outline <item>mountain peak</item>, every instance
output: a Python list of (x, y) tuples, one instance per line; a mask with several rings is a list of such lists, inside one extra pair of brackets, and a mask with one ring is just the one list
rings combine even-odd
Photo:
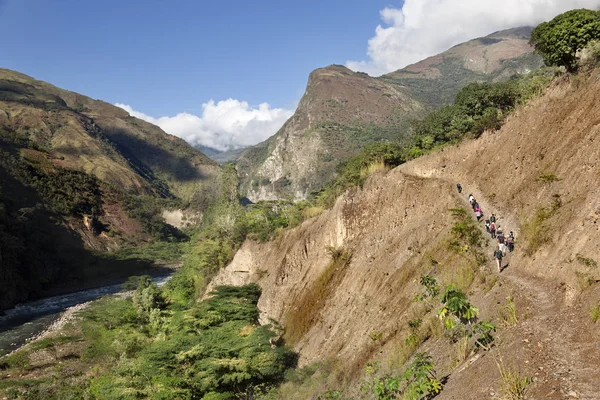
[(295, 113), (275, 135), (266, 141), (243, 152), (237, 161), (243, 193), (253, 201), (286, 198), (302, 199), (335, 178), (337, 165), (360, 151), (366, 144), (379, 141), (400, 139), (408, 134), (410, 120), (421, 117), (427, 109), (433, 109), (452, 102), (459, 89), (469, 82), (505, 79), (516, 73), (526, 72), (540, 65), (542, 60), (533, 54), (528, 42), (532, 28), (523, 27), (501, 31), (455, 46), (447, 51), (395, 72), (377, 78), (361, 72), (355, 72), (342, 65), (332, 65), (312, 71), (304, 94)]

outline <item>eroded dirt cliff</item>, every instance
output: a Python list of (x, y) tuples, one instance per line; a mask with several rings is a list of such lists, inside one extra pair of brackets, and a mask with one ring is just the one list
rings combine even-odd
[[(501, 357), (523, 377), (531, 378), (526, 393), (531, 398), (595, 398), (600, 380), (600, 335), (589, 311), (600, 302), (600, 251), (600, 75), (596, 73), (571, 79), (563, 78), (552, 85), (543, 96), (518, 109), (499, 132), (486, 132), (481, 138), (450, 147), (400, 166), (386, 174), (372, 176), (362, 188), (344, 194), (331, 209), (268, 243), (245, 242), (230, 265), (214, 280), (213, 285), (258, 282), (264, 291), (259, 303), (262, 322), (277, 321), (285, 330), (284, 337), (295, 338), (300, 329), (300, 339), (292, 341), (303, 365), (328, 359), (338, 361), (337, 384), (357, 379), (367, 360), (379, 361), (390, 371), (396, 371), (407, 358), (408, 320), (422, 318), (420, 350), (432, 354), (439, 374), (448, 378), (439, 398), (469, 399), (500, 398), (500, 378), (496, 362)], [(464, 289), (472, 303), (480, 308), (480, 317), (494, 321), (499, 328), (493, 351), (457, 358), (457, 344), (445, 337), (435, 314), (440, 305), (428, 306), (412, 300), (421, 290), (417, 282), (422, 274), (434, 274), (442, 285), (454, 284)], [(450, 208), (469, 208), (465, 197), (473, 193), (487, 217), (494, 211), (505, 232), (514, 231), (517, 237), (516, 250), (505, 259), (506, 268), (499, 275), (490, 256), (495, 244), (490, 238), (482, 250), (489, 260), (480, 267), (466, 254), (449, 250), (454, 220)], [(498, 318), (508, 296), (513, 296), (520, 321), (512, 326)], [(330, 246), (351, 255), (349, 262), (330, 271), (332, 260)], [(314, 292), (315, 284), (323, 291), (312, 304), (305, 294)], [(309, 307), (301, 325), (297, 320), (298, 306)], [(455, 183), (460, 182), (465, 190), (460, 195), (456, 192)], [(324, 273), (332, 277), (333, 284), (323, 284)]]

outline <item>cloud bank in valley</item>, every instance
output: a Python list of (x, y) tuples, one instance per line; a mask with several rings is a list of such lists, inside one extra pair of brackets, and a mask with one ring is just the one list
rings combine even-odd
[(273, 108), (267, 103), (263, 103), (256, 107), (252, 107), (247, 102), (231, 99), (216, 102), (211, 100), (203, 105), (201, 115), (196, 115), (184, 112), (171, 117), (162, 117), (156, 118), (135, 110), (129, 105), (119, 103), (115, 105), (127, 111), (131, 115), (161, 127), (165, 132), (180, 137), (195, 146), (200, 145), (210, 147), (221, 151), (225, 151), (253, 145), (263, 141), (277, 132), (277, 131), (293, 113), (293, 109)]
[(375, 36), (368, 41), (368, 59), (361, 61), (348, 61), (347, 66), (353, 70), (366, 72), (372, 75), (379, 75), (399, 69), (444, 51), (453, 46), (471, 39), (487, 35), (495, 31), (528, 25), (534, 26), (567, 10), (578, 8), (599, 9), (600, 0), (406, 0), (401, 8), (388, 7), (379, 11), (383, 24), (376, 27)]

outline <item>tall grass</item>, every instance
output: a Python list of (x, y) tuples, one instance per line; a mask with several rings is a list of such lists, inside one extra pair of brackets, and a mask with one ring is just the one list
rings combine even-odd
[(311, 206), (302, 210), (302, 215), (304, 219), (308, 219), (316, 216), (321, 214), (324, 210), (324, 207), (320, 206)]
[(503, 400), (524, 400), (527, 386), (532, 382), (530, 378), (521, 376), (514, 366), (506, 366), (499, 352), (494, 358), (498, 370), (500, 374), (500, 388)]
[(511, 327), (517, 325), (519, 321), (515, 303), (513, 297), (509, 296), (505, 305), (498, 309), (498, 318), (503, 326)]
[(390, 166), (389, 168), (381, 158), (369, 164), (368, 166), (361, 168), (360, 173), (360, 177), (362, 181), (366, 180), (370, 176), (376, 173), (384, 173), (390, 170)]

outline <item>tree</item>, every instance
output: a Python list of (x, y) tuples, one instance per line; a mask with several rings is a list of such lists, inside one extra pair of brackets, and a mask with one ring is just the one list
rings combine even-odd
[(574, 71), (577, 66), (577, 52), (581, 50), (587, 46), (590, 41), (600, 39), (600, 12), (584, 9), (579, 9), (566, 12), (557, 16), (549, 22), (545, 22), (539, 25), (533, 30), (530, 41), (530, 44), (534, 46), (536, 51), (541, 54), (546, 64), (550, 66), (563, 66), (569, 71)]

